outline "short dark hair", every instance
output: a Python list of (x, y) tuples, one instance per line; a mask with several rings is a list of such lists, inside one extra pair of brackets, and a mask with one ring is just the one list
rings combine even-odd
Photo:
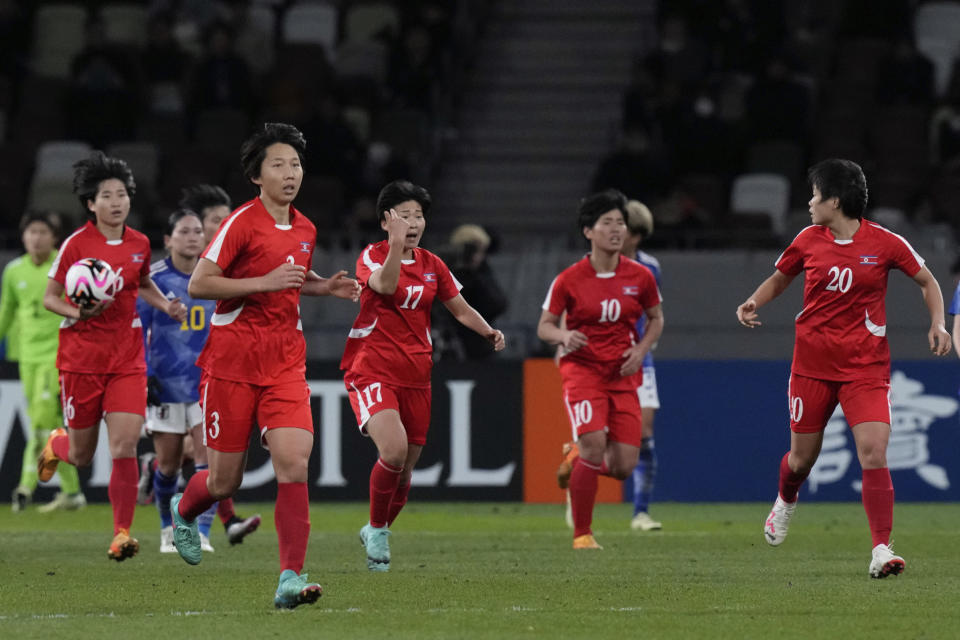
[(133, 197), (136, 190), (136, 185), (132, 171), (124, 160), (108, 156), (101, 151), (97, 150), (92, 152), (87, 158), (74, 163), (73, 193), (77, 195), (83, 209), (89, 217), (93, 215), (87, 207), (88, 201), (95, 200), (101, 183), (110, 179), (117, 179), (123, 184), (129, 196)]
[(181, 198), (178, 204), (180, 208), (195, 212), (203, 222), (205, 209), (218, 206), (226, 206), (229, 210), (232, 206), (230, 197), (224, 189), (217, 185), (203, 184), (198, 184), (182, 188)]
[(301, 163), (303, 163), (306, 149), (306, 140), (302, 133), (293, 125), (282, 123), (265, 123), (262, 130), (255, 133), (242, 144), (240, 152), (242, 169), (245, 176), (251, 180), (260, 177), (260, 169), (265, 157), (267, 147), (276, 143), (287, 144), (294, 148), (297, 153)]
[(185, 208), (180, 208), (171, 213), (168, 217), (165, 230), (165, 235), (172, 235), (175, 227), (178, 222), (185, 217), (189, 216), (193, 216), (202, 222), (201, 215), (193, 210)]
[(619, 209), (626, 223), (627, 217), (627, 197), (620, 191), (616, 189), (607, 189), (582, 198), (578, 210), (578, 223), (580, 229), (593, 227), (602, 215), (613, 209)]
[(432, 198), (428, 191), (423, 187), (416, 185), (408, 180), (396, 180), (389, 183), (382, 188), (378, 196), (376, 206), (379, 220), (384, 221), (386, 211), (404, 202), (415, 201), (421, 206), (424, 214), (428, 213), (432, 204)]
[(822, 161), (811, 167), (808, 171), (808, 180), (811, 186), (817, 188), (823, 201), (834, 197), (838, 199), (840, 208), (844, 215), (850, 218), (861, 219), (867, 206), (868, 198), (868, 190), (864, 173), (859, 165), (849, 160), (835, 158)]
[(21, 218), (19, 225), (19, 233), (22, 235), (28, 226), (35, 222), (40, 222), (48, 226), (52, 233), (55, 239), (60, 239), (62, 230), (60, 219), (58, 214), (54, 212), (38, 211), (27, 211)]

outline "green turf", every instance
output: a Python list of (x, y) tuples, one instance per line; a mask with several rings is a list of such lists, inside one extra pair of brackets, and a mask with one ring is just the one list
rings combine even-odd
[(801, 504), (783, 547), (769, 548), (760, 531), (769, 504), (659, 504), (653, 513), (665, 523), (663, 532), (637, 534), (628, 530), (628, 505), (600, 505), (594, 529), (604, 551), (573, 551), (560, 506), (500, 504), (410, 504), (396, 524), (391, 541), (393, 564), (389, 574), (368, 573), (357, 532), (366, 519), (365, 504), (315, 505), (311, 513), (313, 528), (306, 569), (325, 589), (319, 603), (292, 611), (275, 611), (271, 599), (279, 571), (271, 505), (256, 505), (265, 518), (261, 529), (240, 546), (229, 547), (217, 522), (212, 541), (217, 550), (195, 568), (158, 551), (158, 520), (153, 507), (139, 507), (134, 531), (142, 544), (139, 556), (119, 564), (106, 559), (111, 515), (104, 504), (75, 513), (38, 514), (34, 508), (19, 516), (0, 509), (0, 638), (284, 638), (644, 638), (956, 638), (960, 632), (960, 505), (897, 505), (894, 548), (908, 560), (905, 574), (883, 580), (869, 579), (870, 542), (862, 507), (857, 504)]

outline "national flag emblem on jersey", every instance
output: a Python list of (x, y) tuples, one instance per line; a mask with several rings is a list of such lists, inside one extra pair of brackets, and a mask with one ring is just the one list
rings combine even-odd
[(860, 255), (860, 264), (865, 265), (878, 265), (878, 256)]
[(639, 286), (632, 285), (630, 286), (623, 286), (623, 294), (629, 296), (635, 296), (639, 295)]
[(144, 261), (144, 254), (142, 253), (134, 253), (131, 257), (133, 263), (143, 263)]
[(425, 283), (426, 282), (435, 282), (436, 280), (436, 274), (434, 273), (424, 273), (423, 275)]
[(306, 253), (310, 253), (311, 249), (311, 242), (302, 241), (301, 240), (300, 245), (301, 246), (300, 251)]

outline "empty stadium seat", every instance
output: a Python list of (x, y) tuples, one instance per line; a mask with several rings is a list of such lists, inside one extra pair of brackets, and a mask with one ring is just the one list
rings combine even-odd
[(327, 51), (331, 52), (335, 49), (338, 37), (338, 27), (339, 11), (337, 7), (331, 4), (307, 2), (300, 2), (288, 8), (283, 16), (281, 26), (281, 39), (284, 43), (295, 44), (316, 44), (323, 45)]
[(731, 213), (750, 214), (764, 214), (769, 216), (772, 230), (776, 235), (781, 235), (785, 232), (786, 220), (789, 205), (790, 187), (789, 180), (783, 175), (767, 173), (742, 174), (733, 180), (731, 192), (730, 209)]
[(110, 3), (102, 6), (99, 10), (99, 15), (102, 21), (106, 38), (111, 42), (140, 47), (146, 41), (147, 31), (148, 12), (147, 7), (136, 4), (124, 3)]
[(87, 10), (83, 5), (71, 3), (47, 4), (38, 7), (35, 19), (34, 44), (31, 65), (32, 70), (41, 76), (59, 78), (68, 78), (72, 59), (84, 47)]
[(350, 7), (346, 10), (344, 32), (344, 40), (350, 42), (364, 41), (374, 39), (383, 34), (387, 35), (387, 39), (391, 40), (399, 33), (400, 19), (398, 10), (392, 4), (381, 2), (372, 2), (368, 3), (359, 3)]

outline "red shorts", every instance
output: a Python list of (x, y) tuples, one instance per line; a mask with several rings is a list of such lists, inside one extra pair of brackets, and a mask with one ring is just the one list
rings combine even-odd
[(349, 375), (344, 379), (351, 406), (355, 414), (361, 434), (368, 436), (365, 425), (374, 414), (391, 409), (398, 412), (407, 435), (408, 443), (421, 446), (425, 445), (430, 424), (431, 408), (431, 389), (393, 386), (370, 377), (356, 377)]
[(575, 438), (587, 433), (602, 430), (606, 431), (608, 440), (639, 447), (642, 439), (641, 428), (641, 409), (637, 390), (607, 391), (585, 388), (572, 387), (564, 389), (564, 400)]
[(313, 423), (310, 405), (310, 390), (305, 381), (300, 380), (265, 386), (227, 380), (210, 376), (203, 372), (200, 382), (200, 399), (203, 411), (204, 444), (212, 449), (223, 452), (242, 452), (247, 450), (251, 431), (255, 425), (259, 425), (262, 445), (266, 448), (265, 436), (267, 431), (277, 428), (299, 428), (313, 433)]
[(888, 379), (866, 379), (850, 381), (827, 381), (791, 374), (788, 395), (791, 431), (798, 433), (819, 433), (824, 429), (839, 402), (847, 422), (851, 427), (864, 422), (879, 422), (890, 424), (890, 384)]
[(105, 414), (117, 412), (122, 412), (145, 416), (146, 410), (146, 372), (103, 374), (81, 373), (62, 371), (60, 377), (62, 410), (66, 426), (75, 429), (83, 429), (98, 425)]

